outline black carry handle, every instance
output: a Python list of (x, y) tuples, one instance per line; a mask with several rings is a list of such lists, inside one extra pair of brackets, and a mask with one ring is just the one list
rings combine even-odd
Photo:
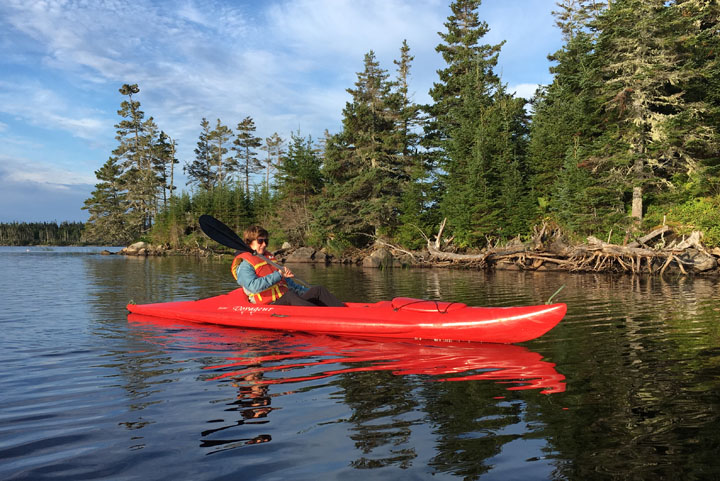
[[(206, 214), (200, 216), (199, 223), (202, 230), (209, 238), (227, 247), (243, 252), (254, 252), (232, 229), (212, 216)], [(259, 254), (254, 253), (278, 269), (283, 270), (282, 266)], [(293, 280), (306, 287), (310, 287), (307, 283), (293, 276)]]

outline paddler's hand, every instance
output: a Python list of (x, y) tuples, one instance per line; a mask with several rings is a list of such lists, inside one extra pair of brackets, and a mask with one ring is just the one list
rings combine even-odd
[(294, 276), (294, 275), (288, 267), (284, 267), (280, 272), (281, 272), (282, 277), (287, 278), (293, 278)]

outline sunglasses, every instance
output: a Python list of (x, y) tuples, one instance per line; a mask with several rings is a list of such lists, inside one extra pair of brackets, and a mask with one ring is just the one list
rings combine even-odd
[(267, 244), (269, 240), (268, 238), (257, 238), (256, 240), (258, 244), (258, 245), (263, 244), (263, 243), (267, 245)]

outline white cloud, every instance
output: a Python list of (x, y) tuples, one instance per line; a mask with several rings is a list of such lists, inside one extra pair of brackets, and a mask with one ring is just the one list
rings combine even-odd
[(71, 99), (64, 97), (60, 92), (51, 90), (41, 85), (36, 81), (17, 82), (7, 81), (0, 81), (0, 111), (21, 119), (32, 125), (50, 129), (58, 129), (68, 132), (73, 136), (93, 141), (107, 129), (108, 121), (101, 113), (70, 103)]
[(89, 173), (85, 171), (79, 172), (62, 168), (58, 166), (43, 162), (32, 161), (27, 159), (0, 155), (0, 164), (3, 166), (0, 169), (0, 178), (6, 183), (16, 183), (20, 184), (25, 183), (35, 184), (50, 190), (68, 190), (69, 186), (76, 185), (96, 184), (97, 180), (93, 173)]
[(397, 51), (403, 38), (413, 37), (420, 48), (437, 42), (431, 33), (441, 26), (443, 18), (437, 15), (444, 10), (444, 2), (432, 1), (416, 2), (404, 0), (300, 0), (298, 1), (277, 3), (268, 9), (269, 27), (271, 33), (292, 50), (311, 58), (333, 54), (355, 57), (355, 61), (361, 60), (361, 55), (371, 49), (380, 54)]
[(512, 86), (508, 86), (507, 91), (515, 97), (519, 97), (524, 98), (530, 100), (534, 95), (536, 91), (540, 86), (540, 84), (520, 84)]

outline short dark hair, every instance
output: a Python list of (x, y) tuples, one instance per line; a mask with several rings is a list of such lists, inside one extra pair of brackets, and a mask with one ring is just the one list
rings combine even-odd
[(244, 240), (248, 245), (260, 237), (265, 237), (265, 238), (269, 237), (268, 231), (258, 225), (252, 225), (245, 229), (243, 236), (244, 236)]

